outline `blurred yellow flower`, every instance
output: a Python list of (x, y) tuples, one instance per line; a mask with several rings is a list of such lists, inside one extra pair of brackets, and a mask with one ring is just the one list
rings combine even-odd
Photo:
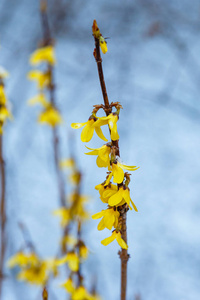
[(41, 123), (46, 123), (53, 127), (54, 127), (62, 123), (62, 118), (60, 114), (57, 109), (53, 107), (53, 106), (49, 104), (47, 108), (43, 111), (40, 114), (38, 120)]
[(112, 235), (110, 237), (106, 238), (100, 242), (105, 246), (106, 246), (112, 242), (116, 239), (116, 240), (121, 248), (126, 249), (128, 249), (128, 245), (126, 243), (121, 237), (121, 234), (118, 230), (118, 233), (115, 229), (112, 233)]
[(30, 64), (33, 65), (37, 65), (43, 62), (46, 62), (50, 64), (50, 65), (54, 65), (55, 63), (55, 55), (53, 46), (45, 46), (47, 47), (40, 48), (34, 51), (31, 56), (30, 59)]
[(77, 272), (79, 268), (79, 258), (77, 254), (72, 251), (73, 252), (68, 252), (65, 256), (57, 260), (57, 264), (60, 265), (67, 263), (70, 270), (74, 272)]
[(92, 216), (93, 219), (97, 219), (102, 218), (102, 219), (98, 225), (97, 229), (100, 230), (102, 230), (106, 228), (110, 230), (111, 230), (113, 226), (116, 228), (118, 224), (118, 219), (120, 215), (120, 213), (112, 208), (109, 208), (105, 210), (100, 211), (102, 212), (97, 213)]
[(51, 75), (47, 72), (45, 73), (39, 70), (33, 70), (28, 73), (27, 78), (30, 80), (36, 81), (37, 85), (39, 89), (43, 89), (48, 86), (49, 86), (51, 81), (50, 76)]
[(38, 264), (39, 263), (39, 259), (37, 255), (34, 253), (26, 254), (22, 252), (18, 252), (10, 258), (7, 263), (7, 266), (10, 268), (14, 268), (12, 267), (18, 266), (23, 267), (28, 265), (30, 266), (34, 266)]
[(28, 100), (28, 104), (31, 106), (33, 105), (40, 104), (44, 107), (47, 108), (49, 106), (49, 102), (48, 102), (46, 97), (44, 93), (41, 93), (37, 95)]
[(60, 217), (61, 219), (61, 226), (63, 227), (67, 226), (71, 219), (70, 210), (68, 208), (62, 207), (56, 210), (54, 210), (53, 214)]
[(67, 291), (67, 292), (71, 294), (75, 291), (75, 287), (73, 282), (72, 279), (73, 278), (69, 278), (67, 281), (62, 284), (61, 283), (61, 287), (64, 287)]

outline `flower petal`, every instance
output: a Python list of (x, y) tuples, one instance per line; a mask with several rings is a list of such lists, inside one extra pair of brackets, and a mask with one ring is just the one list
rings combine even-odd
[(105, 141), (108, 141), (104, 135), (100, 127), (94, 127), (96, 133), (99, 137), (100, 138)]
[(121, 237), (121, 233), (119, 231), (116, 236), (116, 239), (121, 248), (128, 250), (126, 249), (128, 249), (128, 245), (126, 243)]

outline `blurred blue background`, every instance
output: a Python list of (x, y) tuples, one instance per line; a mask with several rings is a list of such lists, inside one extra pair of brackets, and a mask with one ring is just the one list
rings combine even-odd
[[(90, 29), (95, 18), (104, 37), (108, 37), (108, 52), (103, 57), (104, 74), (110, 101), (120, 101), (123, 106), (118, 124), (120, 139), (121, 157), (125, 164), (140, 166), (139, 170), (133, 173), (130, 186), (132, 198), (138, 208), (138, 214), (132, 211), (128, 213), (128, 241), (131, 258), (128, 264), (128, 300), (132, 300), (139, 294), (142, 300), (200, 300), (200, 201), (199, 197), (200, 159), (200, 2), (196, 0), (187, 1), (135, 0), (88, 1), (72, 0), (50, 0), (48, 11), (51, 29), (55, 39), (57, 63), (55, 72), (56, 90), (56, 102), (66, 122), (59, 130), (62, 147), (62, 158), (69, 157), (69, 143), (72, 135), (75, 142), (76, 156), (84, 175), (83, 192), (92, 197), (88, 207), (92, 214), (106, 208), (99, 198), (94, 186), (102, 182), (105, 177), (105, 169), (97, 169), (94, 157), (84, 155), (85, 147), (80, 140), (80, 130), (72, 130), (69, 125), (73, 122), (85, 122), (90, 115), (93, 105), (102, 103), (102, 98), (95, 61), (93, 57), (94, 40)], [(27, 72), (31, 69), (28, 63), (30, 54), (36, 49), (42, 37), (42, 32), (39, 11), (39, 1), (0, 0), (0, 64), (9, 71), (10, 77), (6, 82), (7, 95), (11, 105), (14, 121), (6, 123), (4, 139), (4, 154), (6, 162), (7, 182), (7, 233), (8, 243), (6, 257), (13, 255), (25, 243), (17, 223), (22, 222), (26, 225), (39, 252), (43, 257), (54, 256), (57, 251), (58, 243), (61, 234), (58, 219), (52, 216), (52, 211), (58, 207), (58, 195), (50, 129), (36, 122), (40, 108), (27, 106), (27, 100), (37, 93), (35, 84), (26, 79)], [(109, 231), (97, 232), (98, 220), (90, 220), (84, 227), (84, 238), (91, 251), (90, 259), (82, 266), (86, 277), (86, 285), (90, 286), (94, 273), (97, 278), (99, 292), (103, 299), (119, 300), (120, 282), (120, 261), (117, 254), (119, 247), (114, 243), (104, 248), (99, 241), (110, 235)], [(6, 270), (7, 277), (4, 283), (3, 300), (29, 300), (41, 299), (41, 291), (16, 280), (14, 271)], [(66, 299), (66, 293), (58, 287), (63, 278), (51, 284), (50, 299)], [(87, 146), (97, 148), (103, 144), (96, 136)], [(105, 128), (105, 135), (109, 135)]]

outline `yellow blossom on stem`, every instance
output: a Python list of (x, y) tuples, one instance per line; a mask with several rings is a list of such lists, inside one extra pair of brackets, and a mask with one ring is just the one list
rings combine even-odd
[(100, 36), (99, 39), (100, 47), (104, 55), (108, 50), (107, 47), (107, 43), (105, 39), (102, 37), (104, 36)]
[(108, 167), (110, 164), (110, 155), (111, 149), (110, 144), (106, 144), (99, 148), (94, 149), (86, 146), (87, 150), (88, 149), (93, 151), (84, 154), (88, 155), (97, 155), (96, 163), (98, 167)]
[(42, 123), (46, 123), (51, 126), (54, 127), (62, 123), (62, 118), (60, 114), (56, 108), (49, 104), (49, 105), (44, 111), (40, 113), (38, 120), (38, 122)]
[[(111, 184), (106, 186), (104, 184), (100, 184), (96, 186), (95, 185), (95, 189), (99, 191), (101, 201), (104, 203), (108, 203), (108, 200), (110, 196), (117, 192), (118, 188), (116, 185)], [(107, 193), (104, 192), (108, 191), (107, 192)]]
[(131, 171), (134, 171), (138, 169), (139, 167), (134, 166), (130, 166), (124, 165), (119, 162), (116, 159), (109, 167), (109, 169), (111, 172), (108, 177), (105, 183), (105, 185), (108, 185), (113, 175), (113, 182), (119, 184), (123, 182), (124, 177), (124, 173), (123, 169)]
[(72, 251), (73, 252), (68, 252), (67, 255), (66, 255), (60, 259), (57, 260), (58, 265), (62, 265), (63, 264), (68, 263), (68, 266), (71, 271), (76, 272), (78, 271), (79, 267), (79, 258), (77, 254)]
[(67, 291), (67, 292), (71, 294), (75, 291), (75, 287), (73, 282), (72, 279), (73, 278), (69, 278), (67, 281), (62, 284), (61, 283), (61, 287), (64, 287)]
[(46, 97), (44, 93), (41, 93), (37, 95), (28, 100), (28, 104), (31, 106), (33, 105), (40, 104), (44, 107), (47, 108), (49, 106), (49, 102), (48, 102)]
[(18, 266), (23, 267), (29, 265), (29, 266), (33, 266), (38, 264), (39, 260), (38, 256), (34, 253), (26, 254), (20, 251), (14, 255), (8, 260), (7, 265), (10, 268), (14, 268), (12, 267)]
[[(84, 142), (89, 142), (92, 138), (95, 130), (96, 133), (102, 140), (107, 141), (107, 140), (103, 134), (103, 133), (100, 127), (107, 124), (107, 122), (103, 120), (101, 119), (103, 118), (98, 118), (95, 116), (91, 116), (88, 120), (87, 122), (81, 123), (72, 123), (71, 126), (72, 128), (77, 129), (83, 127), (84, 127), (81, 134), (81, 141)], [(98, 124), (97, 122), (98, 119)]]
[(71, 219), (70, 210), (68, 208), (62, 207), (56, 210), (54, 210), (53, 214), (60, 217), (61, 219), (61, 226), (64, 227), (68, 225)]
[[(110, 130), (111, 140), (115, 141), (119, 139), (119, 135), (117, 131), (117, 122), (119, 118), (118, 114), (116, 113), (112, 113), (108, 115), (109, 116), (103, 117), (101, 119), (101, 121), (107, 122), (108, 125)], [(97, 123), (97, 125), (99, 121), (98, 119)]]
[(43, 262), (37, 266), (28, 268), (27, 269), (23, 269), (18, 273), (17, 278), (20, 280), (26, 281), (30, 283), (30, 284), (43, 285), (46, 283), (48, 277), (46, 271), (46, 266), (44, 262)]
[(33, 65), (37, 65), (43, 62), (46, 62), (50, 64), (50, 65), (54, 65), (55, 63), (55, 55), (53, 46), (45, 46), (47, 47), (40, 48), (34, 51), (31, 56), (30, 59), (30, 64)]
[(132, 210), (132, 207), (130, 205), (130, 201), (135, 211), (138, 211), (137, 208), (133, 202), (130, 197), (130, 192), (128, 187), (123, 186), (121, 187), (120, 187), (118, 191), (108, 199), (108, 204), (111, 206), (119, 206), (125, 204), (123, 203), (127, 203), (130, 209)]
[(78, 300), (82, 299), (87, 300), (91, 300), (91, 296), (90, 295), (84, 286), (80, 285), (82, 286), (80, 286), (77, 288), (75, 290), (72, 295), (72, 300)]
[(45, 73), (39, 70), (33, 70), (28, 73), (27, 78), (30, 80), (36, 81), (37, 84), (39, 89), (43, 89), (48, 86), (49, 86), (49, 85), (51, 81), (50, 77), (49, 72), (45, 72)]
[(92, 216), (93, 219), (97, 219), (102, 218), (102, 219), (98, 225), (97, 229), (100, 230), (102, 230), (106, 228), (110, 230), (111, 230), (113, 226), (116, 228), (118, 224), (118, 221), (120, 214), (117, 210), (114, 210), (113, 208), (109, 208), (105, 210), (100, 211), (102, 212), (97, 213)]
[(118, 231), (114, 230), (112, 233), (112, 235), (110, 237), (106, 238), (100, 242), (105, 246), (106, 246), (112, 242), (116, 239), (116, 240), (121, 248), (128, 250), (126, 249), (128, 249), (128, 245), (126, 243), (121, 237), (121, 233)]

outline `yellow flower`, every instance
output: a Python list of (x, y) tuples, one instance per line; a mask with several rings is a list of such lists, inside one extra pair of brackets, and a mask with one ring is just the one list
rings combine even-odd
[[(100, 184), (96, 186), (95, 185), (95, 189), (99, 191), (101, 201), (104, 203), (108, 203), (108, 200), (111, 195), (117, 192), (118, 188), (118, 187), (112, 184), (105, 186), (103, 185), (105, 184)], [(107, 193), (104, 192), (107, 191)]]
[(72, 278), (69, 278), (68, 280), (61, 285), (61, 287), (64, 287), (67, 291), (67, 292), (71, 294), (75, 291), (75, 287), (73, 283)]
[(54, 210), (53, 214), (60, 217), (61, 219), (61, 226), (64, 227), (68, 225), (70, 220), (71, 220), (71, 217), (69, 209), (65, 208), (66, 207), (62, 207), (56, 210)]
[(37, 70), (33, 70), (29, 72), (27, 77), (28, 77), (29, 80), (33, 80), (36, 81), (39, 89), (43, 89), (48, 86), (49, 86), (50, 82), (51, 82), (50, 75), (48, 72), (45, 73), (41, 71)]
[(106, 53), (108, 49), (107, 48), (107, 44), (104, 38), (102, 37), (104, 36), (100, 36), (99, 39), (100, 47), (104, 55)]
[(41, 123), (46, 123), (53, 127), (62, 123), (62, 118), (60, 114), (56, 108), (55, 108), (51, 105), (50, 105), (41, 113), (40, 114), (38, 120)]
[(19, 280), (23, 280), (28, 282), (32, 284), (41, 285), (45, 285), (46, 282), (48, 277), (46, 271), (46, 266), (45, 262), (43, 262), (37, 266), (28, 268), (27, 269), (23, 269), (18, 273), (17, 277)]
[(108, 124), (111, 134), (111, 140), (115, 141), (119, 139), (119, 135), (117, 131), (117, 122), (119, 118), (117, 113), (112, 113), (108, 115), (108, 116), (100, 118), (98, 118), (102, 120), (98, 121), (100, 120), (97, 121), (97, 126), (99, 121), (104, 122), (103, 121)]
[(79, 258), (76, 253), (72, 252), (68, 252), (67, 255), (66, 255), (62, 258), (57, 260), (57, 264), (60, 265), (65, 264), (63, 263), (68, 263), (68, 266), (71, 271), (76, 272), (78, 271), (79, 267)]
[(91, 299), (89, 294), (84, 286), (79, 286), (74, 292), (72, 295), (72, 300), (89, 300)]
[(75, 163), (74, 159), (70, 158), (71, 159), (67, 159), (60, 161), (60, 164), (59, 165), (61, 169), (68, 168), (74, 168), (75, 167)]
[(110, 237), (106, 238), (105, 239), (101, 241), (101, 245), (102, 243), (105, 247), (106, 246), (112, 242), (116, 239), (116, 240), (121, 248), (126, 249), (128, 249), (128, 245), (126, 243), (121, 237), (121, 234), (118, 230), (118, 233), (115, 229), (112, 233), (112, 235)]
[(37, 104), (41, 104), (43, 107), (47, 108), (49, 105), (49, 103), (46, 98), (45, 94), (41, 93), (31, 98), (28, 102), (28, 104), (32, 106), (33, 105)]
[(37, 65), (43, 62), (46, 62), (50, 64), (50, 65), (54, 65), (55, 63), (55, 55), (53, 46), (45, 46), (47, 47), (40, 48), (33, 52), (30, 58), (30, 64), (33, 65)]
[(118, 224), (118, 219), (120, 215), (120, 213), (112, 208), (109, 208), (105, 210), (100, 211), (102, 212), (97, 213), (92, 216), (93, 219), (97, 219), (102, 218), (102, 219), (98, 225), (97, 229), (100, 230), (102, 230), (106, 228), (110, 230), (111, 230), (113, 226), (116, 228)]
[(108, 204), (111, 206), (119, 206), (125, 204), (123, 203), (127, 203), (130, 209), (132, 210), (132, 207), (130, 205), (130, 201), (135, 211), (138, 211), (137, 208), (133, 202), (130, 197), (130, 192), (128, 188), (121, 186), (118, 191), (108, 199)]
[(105, 183), (105, 185), (108, 185), (113, 175), (113, 182), (119, 184), (123, 182), (124, 177), (124, 173), (123, 169), (131, 171), (134, 171), (138, 169), (139, 167), (134, 166), (130, 166), (124, 165), (119, 162), (115, 160), (109, 167), (109, 169), (111, 172), (108, 177)]
[[(107, 140), (103, 134), (103, 133), (100, 127), (107, 124), (107, 121), (102, 120), (102, 118), (96, 118), (98, 117), (92, 116), (91, 116), (87, 122), (81, 123), (72, 123), (71, 126), (72, 128), (77, 129), (83, 127), (84, 127), (81, 134), (81, 141), (84, 142), (89, 142), (92, 138), (95, 130), (96, 133), (102, 140), (107, 141)], [(98, 119), (98, 122), (97, 120)]]
[(106, 144), (101, 147), (96, 149), (90, 148), (86, 146), (86, 148), (93, 151), (84, 154), (89, 155), (97, 155), (96, 163), (98, 167), (108, 167), (110, 164), (110, 155), (111, 149), (109, 144)]
[(39, 263), (39, 259), (35, 253), (26, 254), (22, 252), (19, 252), (14, 255), (8, 260), (7, 264), (9, 268), (14, 268), (12, 267), (18, 266), (23, 267), (28, 265), (30, 266), (34, 266), (38, 264)]

